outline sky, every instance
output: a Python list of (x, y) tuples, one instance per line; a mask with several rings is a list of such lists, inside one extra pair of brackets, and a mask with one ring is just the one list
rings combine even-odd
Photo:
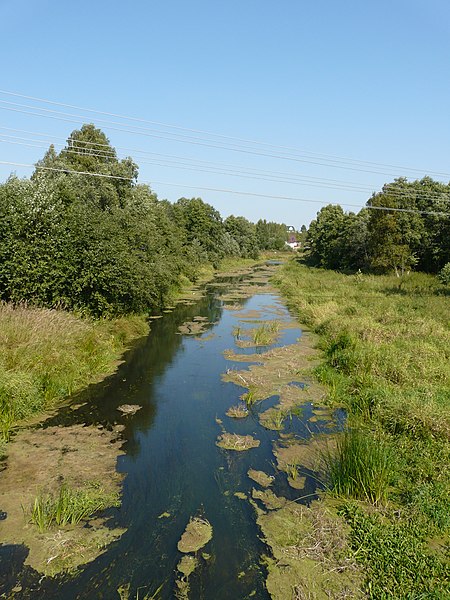
[[(2, 58), (0, 90), (0, 162), (34, 164), (52, 141), (63, 145), (71, 131), (90, 121), (105, 132), (121, 158), (130, 154), (139, 165), (139, 181), (148, 182), (160, 198), (201, 197), (219, 210), (224, 217), (234, 213), (254, 221), (263, 218), (295, 226), (308, 225), (322, 205), (339, 202), (346, 210), (357, 211), (383, 184), (403, 175), (413, 180), (427, 174), (440, 181), (450, 181), (450, 3), (446, 0), (378, 0), (374, 2), (322, 0), (227, 0), (105, 1), (52, 2), (48, 0), (0, 0), (0, 54)], [(0, 182), (14, 170), (18, 176), (30, 176), (31, 168), (0, 163)], [(42, 100), (72, 105), (78, 109), (47, 103)]]

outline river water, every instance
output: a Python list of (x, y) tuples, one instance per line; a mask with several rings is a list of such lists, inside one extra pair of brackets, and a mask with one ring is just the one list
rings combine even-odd
[[(269, 599), (264, 585), (265, 569), (261, 556), (271, 553), (259, 536), (254, 510), (248, 502), (233, 495), (236, 491), (250, 494), (255, 485), (246, 474), (250, 467), (276, 476), (272, 490), (294, 500), (300, 493), (288, 487), (285, 474), (276, 471), (272, 447), (279, 432), (263, 429), (256, 414), (276, 402), (275, 398), (264, 401), (246, 419), (234, 420), (225, 416), (226, 409), (237, 403), (245, 388), (221, 381), (221, 375), (229, 369), (242, 369), (249, 365), (226, 360), (222, 352), (228, 348), (242, 354), (256, 351), (236, 347), (233, 329), (253, 326), (235, 310), (228, 310), (222, 294), (242, 282), (242, 278), (221, 281), (205, 288), (204, 296), (191, 305), (181, 304), (158, 320), (152, 322), (150, 335), (130, 351), (115, 375), (89, 389), (84, 395), (85, 404), (77, 409), (62, 409), (48, 424), (81, 422), (107, 428), (119, 423), (125, 423), (123, 453), (118, 460), (117, 469), (124, 474), (122, 506), (110, 511), (112, 526), (126, 527), (124, 535), (103, 554), (71, 578), (41, 579), (30, 569), (22, 567), (24, 552), (20, 547), (0, 547), (1, 571), (5, 582), (5, 571), (21, 573), (22, 590), (14, 598), (91, 599), (119, 599), (119, 586), (129, 586), (129, 599), (143, 598), (163, 585), (158, 599), (174, 598), (176, 567), (182, 555), (177, 549), (177, 543), (191, 516), (203, 515), (213, 526), (213, 538), (204, 549), (210, 556), (190, 578), (191, 600), (244, 600), (248, 598)], [(240, 301), (241, 310), (258, 312), (258, 320), (292, 321), (288, 311), (276, 295), (259, 282), (253, 295)], [(227, 431), (256, 437), (261, 442), (259, 447), (243, 452), (226, 451), (216, 446), (216, 440), (221, 431), (218, 418)], [(206, 331), (196, 336), (179, 334), (178, 327), (195, 316), (207, 319)], [(305, 424), (310, 412), (306, 409), (301, 417), (293, 418), (287, 426), (306, 438), (321, 424)], [(291, 327), (283, 330), (274, 346), (292, 344), (301, 336), (301, 329)], [(143, 407), (134, 415), (120, 417), (116, 407), (126, 403)], [(310, 476), (302, 493), (308, 497), (315, 489), (315, 480)]]

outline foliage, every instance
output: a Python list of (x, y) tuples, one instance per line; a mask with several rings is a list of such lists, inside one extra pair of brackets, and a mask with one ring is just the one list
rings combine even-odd
[(367, 202), (367, 207), (357, 214), (344, 212), (340, 206), (330, 205), (321, 209), (309, 228), (307, 235), (308, 252), (306, 258), (309, 265), (345, 271), (370, 270), (380, 273), (394, 271), (399, 277), (414, 268), (436, 273), (450, 260), (450, 211), (449, 206), (450, 186), (434, 181), (427, 176), (421, 180), (409, 182), (404, 178), (398, 178), (394, 182), (385, 184), (380, 192), (374, 194)]
[(259, 248), (262, 250), (276, 250), (280, 251), (285, 249), (285, 243), (288, 238), (288, 234), (286, 225), (273, 222), (268, 222), (265, 220), (260, 219), (256, 224), (256, 234)]
[(353, 505), (346, 505), (341, 512), (351, 526), (350, 542), (355, 552), (356, 559), (367, 569), (366, 584), (366, 591), (370, 599), (405, 598), (447, 598), (450, 583), (447, 562), (444, 556), (432, 554), (426, 544), (427, 531), (419, 520), (411, 518), (400, 518), (391, 512), (387, 515), (368, 514)]
[(449, 285), (450, 283), (450, 262), (445, 264), (439, 273), (438, 275), (438, 279), (441, 283), (445, 285)]
[[(260, 247), (271, 247), (271, 242), (257, 235), (256, 226), (242, 217), (230, 216), (224, 223), (217, 210), (199, 198), (182, 198), (174, 204), (159, 200), (148, 186), (137, 184), (138, 168), (131, 158), (119, 159), (105, 134), (91, 124), (86, 124), (69, 135), (66, 146), (58, 154), (52, 145), (36, 168), (30, 180), (20, 180), (13, 176), (0, 186), (0, 299), (16, 303), (25, 301), (40, 306), (65, 308), (98, 317), (153, 312), (161, 309), (186, 279), (195, 280), (204, 264), (211, 263), (216, 267), (224, 257), (256, 257)], [(284, 232), (285, 227), (270, 223), (272, 229), (281, 228)]]

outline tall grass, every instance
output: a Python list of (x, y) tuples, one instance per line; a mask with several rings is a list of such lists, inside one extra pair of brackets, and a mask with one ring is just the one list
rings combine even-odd
[(329, 488), (334, 494), (368, 501), (375, 505), (386, 502), (389, 488), (393, 474), (393, 457), (389, 447), (380, 437), (376, 438), (372, 437), (363, 431), (349, 431), (345, 432), (338, 437), (336, 450), (328, 451), (324, 456), (329, 482)]
[(13, 424), (36, 413), (73, 393), (114, 369), (116, 361), (131, 339), (145, 333), (149, 329), (142, 318), (134, 317), (96, 321), (86, 318), (80, 318), (65, 311), (16, 306), (0, 303), (0, 439), (8, 441)]
[(44, 532), (54, 526), (63, 527), (67, 525), (76, 525), (81, 521), (89, 518), (97, 512), (112, 506), (120, 506), (118, 494), (112, 493), (106, 493), (100, 485), (96, 484), (91, 484), (87, 488), (80, 490), (74, 490), (63, 484), (60, 488), (57, 494), (44, 493), (42, 492), (36, 497), (33, 505), (30, 511), (31, 522), (37, 526), (40, 532)]
[[(301, 321), (317, 333), (324, 362), (314, 370), (317, 377), (327, 388), (329, 402), (347, 408), (348, 430), (338, 439), (336, 451), (325, 456), (329, 489), (332, 494), (358, 499), (360, 518), (345, 514), (354, 540), (355, 557), (366, 569), (366, 592), (370, 598), (387, 598), (394, 589), (396, 598), (411, 597), (411, 590), (418, 590), (418, 597), (438, 597), (443, 585), (449, 585), (441, 576), (448, 566), (432, 540), (437, 536), (449, 537), (448, 494), (450, 486), (450, 349), (449, 297), (435, 277), (419, 273), (412, 273), (399, 279), (395, 276), (349, 275), (318, 269), (312, 269), (291, 261), (273, 278)], [(420, 590), (432, 595), (420, 595)]]

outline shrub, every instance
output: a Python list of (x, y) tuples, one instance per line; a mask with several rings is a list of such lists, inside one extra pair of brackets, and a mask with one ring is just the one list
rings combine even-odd
[(450, 285), (450, 262), (444, 266), (438, 274), (437, 277), (440, 282), (445, 285)]

